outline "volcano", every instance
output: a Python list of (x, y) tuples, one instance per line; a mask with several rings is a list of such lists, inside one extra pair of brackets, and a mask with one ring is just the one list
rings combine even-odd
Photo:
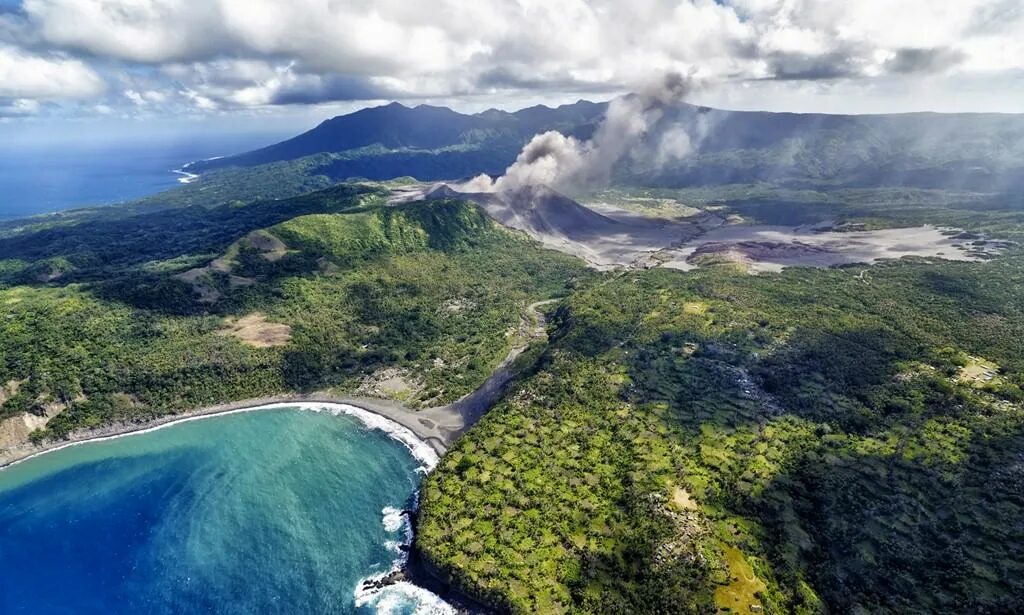
[(698, 234), (700, 230), (691, 223), (645, 217), (625, 212), (606, 214), (596, 211), (545, 185), (531, 185), (512, 192), (461, 192), (448, 184), (437, 184), (422, 196), (426, 199), (441, 199), (456, 198), (472, 201), (481, 206), (491, 218), (506, 227), (524, 232), (548, 247), (579, 256), (599, 269), (642, 265), (654, 253), (682, 242)]

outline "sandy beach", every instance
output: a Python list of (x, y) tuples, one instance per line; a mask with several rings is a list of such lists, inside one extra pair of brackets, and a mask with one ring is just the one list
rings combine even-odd
[(0, 450), (0, 469), (34, 456), (71, 445), (130, 434), (186, 420), (267, 406), (294, 404), (298, 405), (335, 404), (349, 405), (383, 417), (407, 429), (441, 456), (456, 439), (483, 416), (498, 399), (515, 376), (512, 364), (531, 342), (545, 337), (546, 322), (540, 307), (556, 302), (557, 298), (535, 302), (528, 306), (521, 323), (518, 339), (492, 374), (473, 392), (450, 404), (419, 410), (412, 410), (392, 400), (324, 392), (304, 394), (294, 393), (248, 399), (208, 406), (162, 416), (146, 421), (117, 423), (93, 429), (75, 432), (68, 439), (36, 445), (26, 441)]
[(205, 407), (159, 417), (148, 421), (120, 423), (74, 433), (69, 439), (37, 445), (26, 443), (10, 447), (0, 452), (0, 469), (34, 456), (71, 445), (130, 434), (200, 417), (209, 417), (257, 407), (294, 404), (313, 405), (320, 403), (351, 405), (388, 419), (407, 429), (433, 449), (439, 456), (444, 454), (448, 447), (468, 426), (457, 404), (418, 411), (414, 411), (388, 400), (322, 393), (306, 394), (285, 394), (274, 396), (248, 399)]

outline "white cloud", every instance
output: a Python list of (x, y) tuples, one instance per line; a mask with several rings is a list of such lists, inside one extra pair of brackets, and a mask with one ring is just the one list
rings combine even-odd
[[(878, 49), (944, 47), (994, 36), (979, 29), (977, 17), (1000, 0), (931, 0), (834, 2), (823, 0), (743, 0), (722, 4), (709, 0), (562, 1), (521, 0), (517, 5), (501, 0), (410, 2), (387, 0), (334, 3), (318, 0), (214, 0), (200, 3), (175, 0), (26, 0), (24, 9), (41, 37), (51, 44), (130, 61), (153, 62), (209, 61), (219, 57), (292, 58), (312, 71), (405, 78), (483, 70), (498, 65), (526, 65), (542, 76), (557, 69), (625, 81), (639, 67), (631, 61), (642, 58), (662, 68), (700, 66), (713, 76), (736, 72), (756, 76), (759, 56), (776, 52), (826, 57), (839, 49), (862, 56), (867, 65)], [(1023, 32), (1002, 22), (998, 40), (1011, 42)]]
[(219, 109), (220, 107), (217, 102), (207, 96), (190, 89), (186, 89), (179, 92), (180, 95), (192, 102), (196, 109), (203, 111), (214, 111)]
[(167, 101), (169, 97), (166, 93), (156, 90), (151, 90), (139, 91), (132, 89), (126, 89), (123, 93), (124, 97), (131, 101), (136, 107), (146, 107), (150, 105), (158, 105)]
[(157, 62), (198, 57), (218, 51), (218, 46), (224, 42), (216, 4), (211, 2), (185, 2), (181, 0), (25, 0), (23, 8), (42, 39), (53, 45), (84, 50), (94, 54), (141, 62)]
[[(629, 88), (657, 73), (676, 69), (735, 89), (752, 80), (784, 80), (796, 104), (807, 91), (820, 92), (842, 81), (864, 83), (896, 74), (910, 81), (929, 77), (986, 74), (996, 86), (999, 73), (1024, 70), (1024, 11), (1019, 0), (873, 0), (551, 0), (435, 0), (412, 2), (405, 0), (203, 0), (24, 0), (23, 15), (0, 15), (0, 39), (12, 47), (78, 54), (104, 71), (143, 66), (157, 67), (145, 84), (126, 87), (120, 102), (141, 107), (183, 98), (205, 110), (386, 97), (430, 97), (492, 95), (503, 92), (590, 92)], [(164, 91), (167, 101), (146, 100), (143, 91)]]
[(98, 74), (81, 61), (62, 57), (44, 57), (30, 54), (17, 48), (0, 46), (0, 98), (42, 99), (85, 98), (97, 96), (104, 91), (104, 83)]

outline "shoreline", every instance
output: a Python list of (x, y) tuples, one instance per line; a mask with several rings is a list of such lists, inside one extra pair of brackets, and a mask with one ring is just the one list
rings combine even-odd
[[(438, 435), (436, 426), (429, 426), (416, 420), (416, 412), (388, 400), (321, 394), (317, 395), (283, 395), (245, 400), (201, 408), (137, 423), (115, 425), (82, 432), (66, 440), (37, 446), (29, 444), (16, 447), (0, 454), (0, 471), (35, 458), (67, 448), (149, 433), (184, 423), (243, 413), (292, 408), (306, 412), (327, 412), (335, 416), (343, 415), (355, 418), (365, 429), (382, 431), (389, 438), (405, 446), (419, 465), (417, 472), (426, 475), (434, 469), (447, 449), (447, 441), (451, 436)], [(400, 553), (389, 572), (362, 578), (356, 590), (356, 605), (369, 604), (389, 587), (413, 596), (442, 601), (433, 608), (444, 613), (466, 613), (474, 610), (466, 608), (467, 598), (411, 562), (416, 559), (414, 544), (414, 523), (419, 510), (418, 489), (409, 509), (392, 511), (401, 517), (404, 527), (404, 535)]]
[(72, 433), (67, 439), (38, 445), (25, 441), (0, 450), (0, 470), (45, 453), (78, 444), (128, 435), (195, 418), (211, 416), (277, 404), (338, 404), (351, 406), (382, 417), (404, 427), (441, 457), (459, 436), (483, 417), (517, 376), (512, 367), (515, 360), (539, 337), (545, 338), (546, 319), (539, 307), (557, 302), (559, 297), (535, 302), (529, 305), (520, 325), (519, 338), (509, 349), (508, 353), (494, 370), (476, 390), (449, 404), (415, 411), (391, 400), (320, 391), (306, 394), (298, 393), (286, 393), (221, 403), (172, 413), (134, 422), (121, 422)]
[(174, 170), (171, 172), (178, 175), (181, 176), (177, 178), (178, 183), (183, 184), (189, 184), (199, 179), (199, 175), (195, 174), (179, 169), (178, 170)]
[[(296, 406), (309, 411), (327, 411), (352, 415), (369, 429), (379, 429), (408, 448), (413, 457), (420, 461), (423, 473), (429, 473), (458, 437), (483, 417), (517, 376), (513, 363), (537, 338), (545, 338), (546, 319), (539, 307), (559, 301), (556, 297), (529, 305), (520, 325), (519, 338), (496, 368), (476, 390), (449, 404), (418, 410), (412, 410), (395, 401), (320, 391), (307, 394), (290, 393), (241, 400), (201, 407), (133, 422), (122, 422), (73, 433), (65, 440), (37, 445), (24, 441), (0, 452), (0, 471), (13, 465), (63, 448), (151, 431), (183, 422), (235, 413), (282, 407)], [(412, 539), (420, 510), (416, 496), (407, 518), (410, 534), (404, 547), (406, 553), (397, 569), (379, 579), (364, 578), (358, 590), (380, 592), (382, 581), (387, 585), (408, 583), (415, 591), (427, 591), (440, 598), (457, 613), (490, 612), (485, 603), (460, 590), (429, 564), (416, 549)]]
[[(385, 419), (407, 430), (440, 458), (464, 427), (461, 421), (451, 421), (453, 411), (448, 407), (433, 408), (416, 412), (389, 400), (321, 393), (307, 395), (287, 394), (242, 400), (198, 408), (138, 422), (124, 422), (74, 433), (68, 439), (36, 445), (27, 442), (13, 446), (0, 453), (0, 470), (42, 455), (73, 446), (151, 431), (182, 422), (236, 413), (292, 406), (305, 406), (308, 410), (318, 406), (348, 406)], [(368, 421), (362, 420), (370, 428), (383, 428), (378, 425), (370, 425)], [(408, 446), (404, 440), (397, 438)]]

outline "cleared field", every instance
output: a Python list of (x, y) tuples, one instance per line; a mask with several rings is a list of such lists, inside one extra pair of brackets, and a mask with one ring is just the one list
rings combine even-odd
[(286, 345), (291, 339), (291, 326), (284, 324), (268, 322), (265, 315), (257, 311), (237, 319), (229, 318), (225, 323), (224, 328), (220, 330), (221, 335), (234, 337), (251, 346), (261, 348), (280, 346)]
[(971, 385), (976, 387), (980, 387), (993, 381), (998, 378), (999, 366), (995, 363), (979, 357), (971, 356), (967, 365), (963, 366), (959, 371), (956, 378), (958, 382)]

